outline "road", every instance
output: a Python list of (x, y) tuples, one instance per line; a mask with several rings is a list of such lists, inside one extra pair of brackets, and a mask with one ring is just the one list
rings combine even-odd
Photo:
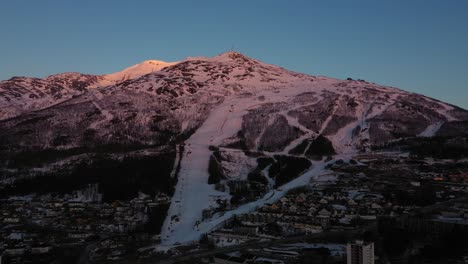
[[(373, 224), (362, 228), (351, 231), (330, 231), (307, 235), (286, 238), (278, 239), (279, 240), (261, 241), (257, 240), (241, 244), (242, 245), (231, 246), (208, 250), (202, 250), (188, 253), (181, 255), (168, 258), (163, 260), (145, 259), (133, 261), (131, 263), (138, 264), (173, 264), (194, 259), (209, 257), (219, 254), (227, 253), (249, 249), (269, 247), (280, 244), (292, 243), (313, 240), (324, 240), (336, 237), (347, 237), (351, 238), (356, 235), (377, 227)], [(124, 263), (129, 263), (131, 262), (121, 262)]]
[(468, 198), (466, 197), (461, 197), (459, 198), (453, 199), (441, 202), (435, 204), (420, 208), (408, 214), (407, 217), (412, 217), (418, 215), (423, 215), (428, 214), (432, 212), (446, 208), (449, 205), (460, 202), (468, 202)]

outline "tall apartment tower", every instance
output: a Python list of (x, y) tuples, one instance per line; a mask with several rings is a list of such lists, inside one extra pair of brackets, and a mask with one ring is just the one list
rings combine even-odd
[(374, 243), (369, 243), (359, 240), (352, 243), (348, 243), (347, 246), (347, 264), (374, 264)]

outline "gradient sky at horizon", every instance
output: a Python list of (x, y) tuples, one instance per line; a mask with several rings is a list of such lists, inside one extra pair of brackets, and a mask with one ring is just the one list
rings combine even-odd
[(358, 78), (426, 95), (468, 109), (468, 0), (394, 0), (390, 1), (360, 0), (325, 0), (321, 1), (303, 0), (289, 0), (223, 1), (217, 0), (187, 1), (136, 1), (104, 0), (98, 1), (48, 0), (34, 1), (0, 1), (0, 79), (7, 79), (13, 76), (27, 76), (42, 77), (56, 73), (73, 71), (97, 74), (111, 73), (148, 59), (175, 61), (191, 56), (213, 56), (233, 48), (251, 57), (296, 71), (314, 75), (321, 75), (338, 78)]

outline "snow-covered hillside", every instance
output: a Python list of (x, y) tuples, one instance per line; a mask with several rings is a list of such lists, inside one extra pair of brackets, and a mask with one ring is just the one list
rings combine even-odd
[[(177, 185), (161, 236), (165, 245), (192, 241), (235, 213), (245, 212), (281, 196), (288, 189), (305, 183), (323, 172), (324, 158), (333, 155), (345, 157), (400, 138), (463, 134), (468, 128), (468, 111), (421, 95), (360, 80), (341, 80), (297, 73), (252, 59), (234, 51), (211, 58), (197, 57), (174, 63), (147, 61), (114, 74), (99, 76), (71, 73), (51, 76), (45, 79), (15, 78), (0, 83), (0, 131), (0, 148), (13, 152), (35, 149), (62, 150), (112, 145), (138, 148), (181, 144), (185, 150), (181, 157)], [(277, 172), (278, 168), (289, 172), (286, 177)]]
[(168, 62), (153, 60), (149, 60), (129, 67), (119, 72), (103, 75), (98, 75), (84, 74), (72, 72), (53, 75), (47, 77), (43, 79), (26, 77), (16, 77), (0, 82), (0, 120), (10, 118), (24, 113), (30, 111), (40, 110), (62, 102), (77, 96), (85, 92), (89, 89), (114, 85), (121, 82), (137, 78), (150, 73), (158, 71), (166, 67), (176, 64), (178, 62)]

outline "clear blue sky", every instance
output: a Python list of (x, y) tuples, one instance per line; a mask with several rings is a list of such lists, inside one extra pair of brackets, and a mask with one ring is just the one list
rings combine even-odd
[(329, 0), (319, 1), (240, 0), (234, 1), (214, 0), (172, 1), (64, 0), (23, 0), (5, 1), (1, 0), (0, 8), (0, 80), (16, 76), (34, 76), (41, 77), (55, 73), (70, 71), (99, 74), (114, 72), (147, 59), (158, 59), (168, 61), (180, 60), (190, 56), (212, 56), (228, 50), (232, 47), (248, 56), (293, 70), (310, 74), (340, 78), (353, 77), (396, 87), (423, 94), (467, 108), (468, 102), (468, 0)]

